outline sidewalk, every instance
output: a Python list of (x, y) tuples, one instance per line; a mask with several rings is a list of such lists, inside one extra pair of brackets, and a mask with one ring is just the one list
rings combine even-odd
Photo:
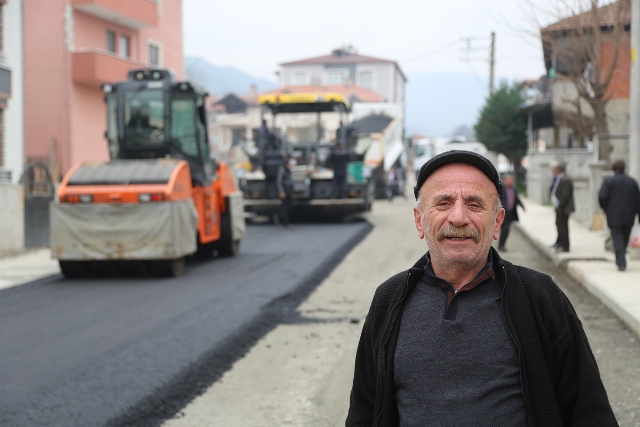
[(604, 249), (604, 242), (607, 235), (607, 231), (592, 231), (571, 218), (569, 223), (571, 249), (569, 253), (556, 254), (551, 247), (557, 236), (555, 225), (555, 212), (551, 206), (543, 206), (531, 200), (523, 199), (527, 210), (519, 216), (521, 222), (513, 224), (526, 235), (529, 240), (558, 265), (565, 266), (569, 274), (625, 322), (636, 335), (640, 336), (640, 260), (633, 260), (627, 253), (627, 272), (618, 272), (615, 263), (615, 254)]
[(3, 289), (16, 286), (47, 277), (55, 275), (60, 273), (58, 262), (51, 258), (51, 252), (49, 248), (40, 248), (12, 255), (0, 256), (0, 290)]

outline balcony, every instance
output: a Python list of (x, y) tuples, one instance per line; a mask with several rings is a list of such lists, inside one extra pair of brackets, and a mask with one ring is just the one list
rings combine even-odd
[(79, 51), (72, 53), (72, 70), (74, 82), (95, 87), (105, 83), (109, 83), (126, 80), (128, 71), (132, 69), (148, 67), (148, 64), (116, 56), (105, 51), (91, 50)]
[(158, 3), (150, 0), (71, 0), (71, 4), (75, 9), (104, 20), (136, 30), (158, 26)]

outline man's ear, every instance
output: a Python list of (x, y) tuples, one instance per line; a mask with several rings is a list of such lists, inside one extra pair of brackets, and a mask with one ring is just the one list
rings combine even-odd
[(418, 238), (423, 239), (425, 235), (425, 234), (424, 230), (422, 226), (422, 214), (421, 210), (417, 207), (414, 207), (413, 209), (415, 225), (418, 233)]
[(496, 216), (496, 223), (493, 235), (493, 240), (498, 240), (501, 227), (502, 223), (504, 222), (505, 214), (505, 210), (504, 208), (500, 208)]

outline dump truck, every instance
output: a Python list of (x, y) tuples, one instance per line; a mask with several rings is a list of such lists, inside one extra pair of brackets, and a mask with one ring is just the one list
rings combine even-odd
[[(374, 187), (364, 167), (364, 150), (359, 149), (358, 144), (357, 130), (349, 125), (348, 117), (351, 107), (348, 98), (338, 93), (285, 93), (263, 95), (258, 98), (263, 118), (265, 112), (271, 113), (271, 128), (278, 142), (284, 158), (292, 162), (291, 170), (294, 183), (293, 206), (292, 216), (314, 215), (342, 217), (369, 211), (374, 198)], [(247, 212), (268, 217), (276, 214), (280, 208), (280, 200), (276, 198), (269, 198), (265, 190), (265, 175), (260, 162), (264, 159), (265, 141), (258, 143), (259, 150), (253, 157), (253, 170), (244, 174), (242, 185), (245, 199), (245, 208)], [(348, 154), (347, 183), (347, 197), (340, 198), (332, 192), (333, 173), (331, 159), (338, 142)], [(336, 113), (342, 126), (325, 131), (321, 118), (322, 113)], [(326, 138), (326, 134), (333, 135), (332, 141)]]
[(63, 275), (69, 278), (86, 276), (97, 270), (106, 269), (116, 273), (134, 268), (153, 275), (178, 276), (184, 271), (186, 257), (196, 254), (203, 256), (235, 256), (245, 232), (243, 197), (238, 190), (234, 175), (226, 163), (212, 161), (209, 152), (205, 105), (206, 91), (187, 81), (178, 81), (169, 69), (141, 69), (129, 71), (127, 81), (102, 85), (107, 108), (107, 129), (105, 133), (111, 160), (102, 162), (85, 162), (72, 167), (65, 175), (59, 187), (57, 203), (51, 206), (51, 248), (53, 257), (58, 259)]

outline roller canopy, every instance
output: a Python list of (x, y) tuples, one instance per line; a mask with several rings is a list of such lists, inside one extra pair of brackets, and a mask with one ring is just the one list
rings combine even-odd
[(349, 100), (341, 94), (337, 93), (284, 93), (278, 94), (263, 95), (259, 97), (259, 103), (266, 106), (271, 109), (273, 113), (329, 112), (338, 111), (342, 108), (345, 112), (349, 112), (351, 108)]
[(175, 168), (178, 164), (180, 160), (150, 160), (148, 161), (113, 161), (108, 163), (92, 164), (87, 164), (82, 166), (72, 174), (67, 185), (108, 185), (149, 184), (167, 184)]

